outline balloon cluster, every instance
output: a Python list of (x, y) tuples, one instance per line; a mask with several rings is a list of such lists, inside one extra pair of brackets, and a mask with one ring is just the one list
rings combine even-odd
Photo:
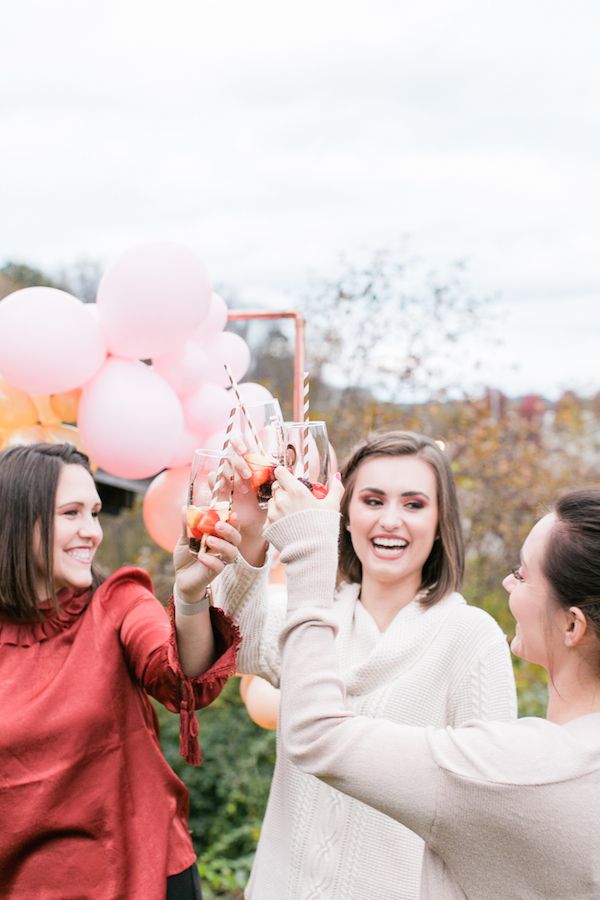
[[(175, 243), (159, 242), (140, 245), (123, 253), (101, 277), (95, 304), (85, 304), (67, 292), (44, 286), (14, 291), (0, 302), (0, 444), (69, 440), (85, 449), (95, 465), (116, 476), (132, 480), (155, 476), (146, 493), (143, 512), (146, 528), (161, 547), (172, 551), (181, 530), (181, 507), (184, 503), (189, 466), (195, 447), (219, 447), (232, 403), (224, 363), (228, 363), (237, 382), (242, 379), (250, 364), (250, 349), (240, 336), (223, 330), (227, 322), (227, 308), (222, 298), (212, 291), (205, 265), (190, 249)], [(249, 403), (272, 397), (261, 385), (241, 384), (242, 397)]]

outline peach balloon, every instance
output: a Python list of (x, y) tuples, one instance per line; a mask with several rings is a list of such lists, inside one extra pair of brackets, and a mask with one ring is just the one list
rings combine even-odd
[(39, 422), (43, 425), (49, 425), (60, 424), (60, 419), (52, 409), (49, 396), (36, 396), (32, 398), (38, 412)]
[(242, 674), (240, 677), (240, 697), (245, 704), (248, 688), (253, 678), (257, 677), (252, 674)]
[(254, 675), (247, 688), (245, 703), (250, 718), (261, 727), (270, 730), (275, 730), (277, 726), (280, 700), (279, 691), (264, 679)]
[(0, 427), (11, 430), (19, 427), (33, 425), (38, 422), (38, 413), (32, 398), (26, 393), (0, 377)]
[(143, 506), (143, 520), (146, 528), (153, 540), (166, 551), (172, 552), (182, 532), (182, 507), (186, 505), (190, 472), (190, 466), (185, 466), (174, 469), (167, 469), (155, 477), (149, 486), (144, 497)]
[(47, 442), (47, 437), (45, 429), (40, 425), (31, 425), (15, 429), (11, 432), (6, 442), (6, 446), (12, 446), (35, 443), (42, 442)]
[(73, 424), (77, 421), (77, 415), (79, 403), (81, 396), (81, 389), (78, 388), (71, 391), (50, 395), (50, 407), (59, 419), (61, 421), (66, 423)]

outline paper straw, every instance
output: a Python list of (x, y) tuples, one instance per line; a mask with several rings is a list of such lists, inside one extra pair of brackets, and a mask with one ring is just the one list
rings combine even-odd
[[(210, 499), (209, 504), (209, 508), (215, 508), (217, 504), (217, 498), (221, 485), (224, 480), (224, 469), (227, 462), (226, 454), (230, 443), (230, 437), (234, 422), (236, 411), (235, 405), (230, 411), (226, 429), (225, 436), (221, 452), (221, 456), (215, 477)], [(203, 534), (200, 545), (200, 552), (206, 551), (206, 535)], [(229, 508), (231, 508), (233, 493), (233, 475), (232, 473), (229, 501)]]
[(238, 386), (231, 372), (229, 365), (225, 362), (224, 367), (238, 402), (240, 408), (245, 418), (252, 436), (257, 446), (258, 451), (264, 456), (266, 455), (264, 447), (254, 424), (249, 415), (241, 397)]
[(309, 377), (308, 372), (304, 372), (303, 381), (303, 420), (304, 424), (303, 433), (303, 472), (304, 478), (308, 478), (309, 462), (309, 430), (308, 426), (309, 418)]
[(225, 479), (223, 474), (225, 466), (227, 462), (226, 454), (229, 446), (231, 433), (233, 427), (236, 411), (235, 405), (230, 411), (226, 429), (224, 441), (221, 453), (221, 457), (213, 486), (209, 507), (214, 508), (217, 502), (217, 494), (221, 487), (222, 483)]

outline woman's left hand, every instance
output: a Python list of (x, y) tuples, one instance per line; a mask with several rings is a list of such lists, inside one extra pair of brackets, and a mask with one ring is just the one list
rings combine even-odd
[(330, 480), (327, 495), (321, 499), (315, 498), (309, 488), (282, 466), (278, 466), (275, 470), (276, 481), (272, 488), (272, 498), (268, 503), (267, 524), (272, 524), (293, 513), (309, 509), (328, 509), (338, 511), (344, 490), (341, 481), (336, 478)]
[(206, 541), (207, 547), (212, 552), (191, 553), (185, 526), (173, 553), (173, 561), (175, 569), (175, 584), (178, 594), (183, 601), (191, 603), (199, 601), (214, 578), (222, 572), (225, 566), (236, 559), (241, 541), (241, 535), (237, 528), (237, 516), (233, 512), (228, 521), (217, 523), (215, 527), (218, 536), (209, 536)]

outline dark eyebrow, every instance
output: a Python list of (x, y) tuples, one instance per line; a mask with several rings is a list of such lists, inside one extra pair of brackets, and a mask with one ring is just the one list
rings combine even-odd
[[(57, 510), (59, 510), (69, 506), (83, 507), (85, 504), (81, 501), (72, 500), (74, 501), (68, 501), (56, 507)], [(100, 499), (93, 504), (93, 508), (99, 507), (101, 510), (102, 506)]]
[[(428, 500), (431, 498), (425, 493), (417, 490), (411, 490), (409, 491), (402, 492), (401, 497), (419, 496), (423, 497)], [(367, 492), (375, 494), (379, 496), (385, 496), (385, 491), (381, 489), (372, 487), (365, 487), (359, 490), (360, 494)]]

